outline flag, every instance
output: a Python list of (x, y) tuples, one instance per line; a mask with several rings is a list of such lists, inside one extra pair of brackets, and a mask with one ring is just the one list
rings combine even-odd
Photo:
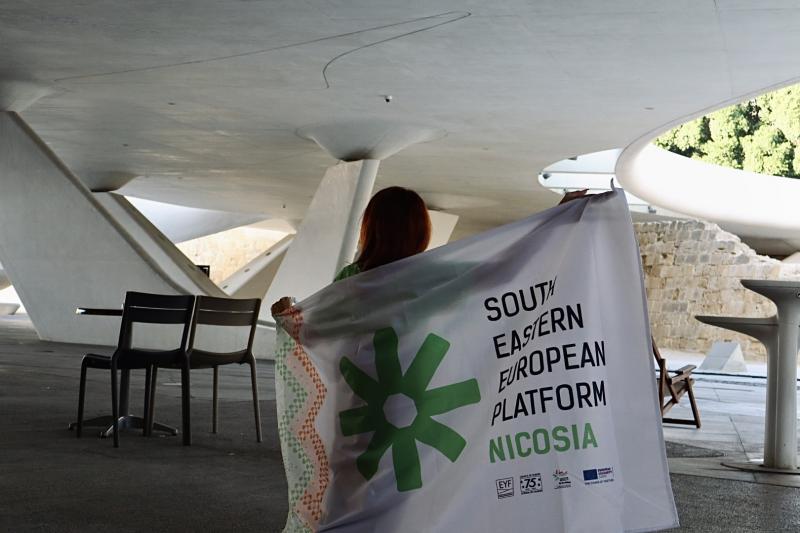
[(337, 531), (358, 533), (387, 532), (649, 531), (677, 526), (677, 515), (671, 490), (658, 409), (647, 312), (639, 254), (622, 190), (566, 203), (520, 221), (336, 282), (277, 317), (276, 380), (280, 438), (289, 487), (288, 532)]

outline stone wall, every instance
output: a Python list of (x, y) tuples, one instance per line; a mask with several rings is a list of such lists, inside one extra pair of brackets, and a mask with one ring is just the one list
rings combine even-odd
[(775, 313), (775, 306), (767, 299), (742, 287), (740, 279), (776, 279), (800, 280), (800, 265), (784, 263), (769, 257), (759, 255), (736, 236), (722, 230), (715, 224), (697, 221), (641, 222), (634, 225), (641, 252), (653, 334), (659, 346), (686, 351), (707, 352), (715, 340), (732, 340), (740, 343), (746, 359), (765, 361), (765, 350), (761, 344), (749, 337), (722, 329), (702, 324), (694, 319), (694, 314), (765, 317)]

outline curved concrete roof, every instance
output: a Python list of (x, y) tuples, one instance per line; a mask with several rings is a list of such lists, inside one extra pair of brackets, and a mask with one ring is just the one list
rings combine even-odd
[(574, 155), (621, 147), (677, 119), (799, 76), (800, 66), (789, 50), (800, 50), (800, 9), (794, 1), (691, 0), (664, 2), (656, 0), (459, 2), (440, 0), (396, 2), (373, 0), (311, 2), (190, 0), (136, 3), (119, 0), (91, 3), (38, 0), (4, 3), (0, 10), (2, 80), (38, 80), (52, 89), (22, 115), (64, 161), (93, 188), (102, 188), (102, 175), (137, 175), (122, 190), (125, 194), (206, 209), (259, 213), (272, 218), (301, 218), (331, 156), (299, 134), (304, 128), (363, 122), (415, 124), (444, 134), (390, 156), (381, 167), (377, 186), (393, 183), (414, 187), (461, 217), (460, 233), (509, 221), (555, 203), (555, 197), (540, 187), (535, 177), (547, 165)]
[(800, 249), (800, 180), (761, 174), (711, 164), (672, 153), (648, 143), (641, 146), (635, 144), (621, 154), (617, 167), (617, 175), (628, 191), (663, 207), (676, 210), (694, 217), (716, 222), (729, 231), (741, 236), (764, 253), (784, 255)]

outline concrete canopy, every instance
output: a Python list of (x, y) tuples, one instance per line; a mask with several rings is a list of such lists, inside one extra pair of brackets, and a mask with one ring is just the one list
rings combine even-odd
[(721, 103), (800, 77), (795, 51), (800, 49), (800, 7), (792, 1), (690, 0), (663, 2), (657, 0), (460, 2), (440, 0), (390, 2), (386, 0), (238, 1), (206, 0), (77, 2), (4, 0), (0, 5), (0, 79), (8, 83), (35, 81), (51, 89), (22, 115), (65, 163), (93, 189), (93, 176), (134, 175), (120, 192), (149, 199), (206, 209), (257, 213), (267, 218), (301, 219), (331, 157), (297, 131), (356, 120), (412, 124), (444, 134), (391, 156), (381, 167), (377, 185), (400, 184), (420, 190), (434, 208), (458, 213), (460, 234), (510, 221), (553, 204), (557, 197), (537, 185), (536, 174), (547, 165), (574, 155), (627, 146), (642, 135)]

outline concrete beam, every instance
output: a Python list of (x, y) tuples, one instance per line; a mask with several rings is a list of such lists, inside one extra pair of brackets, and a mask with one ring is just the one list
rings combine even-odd
[(277, 272), (295, 235), (288, 235), (253, 259), (221, 283), (221, 287), (227, 294), (237, 298), (259, 298), (263, 299)]
[(266, 216), (262, 214), (246, 213), (245, 214), (195, 208), (132, 197), (125, 198), (155, 226), (174, 243), (180, 243), (264, 220)]

